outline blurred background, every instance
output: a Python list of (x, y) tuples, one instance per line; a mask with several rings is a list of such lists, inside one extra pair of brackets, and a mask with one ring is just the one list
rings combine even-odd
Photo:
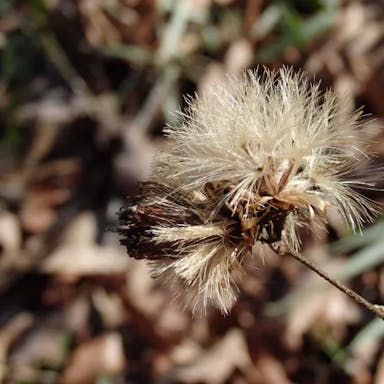
[[(161, 133), (165, 124), (178, 122), (174, 112), (186, 105), (182, 95), (202, 92), (210, 84), (220, 82), (227, 72), (235, 76), (260, 64), (274, 69), (286, 64), (305, 71), (348, 101), (351, 110), (362, 107), (369, 120), (360, 134), (371, 142), (371, 150), (376, 154), (373, 164), (361, 166), (360, 172), (374, 172), (384, 161), (384, 1), (290, 0), (0, 0), (0, 383), (146, 383), (323, 384), (327, 383), (384, 384), (384, 324), (292, 259), (284, 259), (268, 254), (260, 264), (251, 266), (231, 315), (224, 317), (214, 309), (205, 317), (193, 317), (172, 301), (173, 294), (150, 278), (145, 262), (129, 259), (114, 233), (107, 230), (116, 226), (116, 213), (124, 203), (124, 196), (133, 193), (136, 182), (148, 178), (151, 159), (166, 142)], [(304, 233), (304, 253), (374, 303), (382, 303), (384, 291), (384, 222), (379, 219), (362, 236), (352, 237), (337, 215), (330, 215), (328, 232), (320, 233), (314, 238)], [(368, 196), (381, 202), (383, 194), (378, 191), (369, 191)]]

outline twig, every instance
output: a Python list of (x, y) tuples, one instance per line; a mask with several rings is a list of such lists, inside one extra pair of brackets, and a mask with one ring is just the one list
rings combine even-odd
[(354, 291), (346, 286), (323, 270), (311, 261), (306, 257), (298, 253), (294, 252), (286, 252), (282, 254), (291, 256), (305, 265), (321, 277), (340, 290), (346, 294), (356, 302), (361, 305), (362, 305), (367, 309), (383, 320), (384, 320), (384, 311), (383, 306), (373, 304), (365, 299)]

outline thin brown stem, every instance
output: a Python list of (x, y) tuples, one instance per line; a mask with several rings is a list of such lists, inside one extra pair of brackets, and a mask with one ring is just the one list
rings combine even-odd
[(384, 320), (384, 310), (383, 306), (373, 304), (365, 299), (354, 291), (346, 286), (323, 270), (307, 258), (299, 253), (290, 252), (286, 252), (285, 254), (291, 256), (305, 265), (320, 276), (338, 289), (346, 294), (356, 302), (361, 305), (362, 305), (367, 309), (383, 320)]

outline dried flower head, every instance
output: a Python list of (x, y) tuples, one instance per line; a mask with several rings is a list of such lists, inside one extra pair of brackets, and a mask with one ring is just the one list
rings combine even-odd
[(365, 221), (372, 219), (374, 211), (368, 200), (351, 188), (355, 184), (360, 187), (364, 182), (351, 178), (354, 167), (364, 153), (355, 147), (360, 113), (350, 114), (331, 91), (322, 94), (318, 84), (311, 84), (303, 74), (294, 74), (290, 69), (283, 69), (276, 73), (267, 71), (262, 78), (254, 72), (247, 72), (242, 79), (230, 79), (226, 85), (213, 87), (200, 98), (190, 99), (188, 108), (181, 116), (181, 122), (178, 126), (166, 128), (170, 141), (169, 149), (160, 155), (153, 172), (153, 181), (142, 184), (142, 191), (130, 199), (128, 207), (120, 212), (122, 242), (133, 257), (149, 259), (155, 276), (181, 282), (194, 308), (205, 308), (210, 303), (227, 313), (236, 298), (236, 276), (241, 275), (243, 260), (253, 254), (256, 243), (264, 243), (274, 248), (297, 252), (300, 246), (297, 230), (301, 226), (325, 223), (327, 207), (336, 207), (352, 230), (359, 230)]

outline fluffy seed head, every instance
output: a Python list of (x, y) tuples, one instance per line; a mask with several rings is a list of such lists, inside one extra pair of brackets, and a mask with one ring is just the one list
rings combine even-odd
[(134, 257), (150, 259), (154, 275), (181, 283), (194, 308), (205, 308), (210, 303), (227, 313), (236, 298), (235, 278), (241, 275), (244, 258), (253, 254), (255, 243), (263, 243), (275, 248), (297, 251), (300, 246), (297, 229), (310, 224), (320, 225), (325, 222), (327, 209), (332, 206), (338, 210), (352, 230), (359, 230), (365, 221), (373, 219), (374, 211), (368, 200), (354, 190), (353, 185), (362, 187), (365, 183), (352, 177), (356, 163), (366, 155), (357, 147), (360, 112), (350, 114), (330, 90), (322, 94), (318, 84), (311, 84), (302, 73), (294, 74), (291, 70), (283, 69), (276, 73), (266, 70), (263, 78), (250, 71), (240, 79), (229, 79), (227, 84), (214, 87), (199, 98), (190, 99), (188, 108), (181, 116), (180, 125), (167, 128), (169, 148), (160, 155), (153, 172), (153, 182), (143, 184), (143, 191), (130, 200), (128, 208), (120, 213), (122, 242)]

